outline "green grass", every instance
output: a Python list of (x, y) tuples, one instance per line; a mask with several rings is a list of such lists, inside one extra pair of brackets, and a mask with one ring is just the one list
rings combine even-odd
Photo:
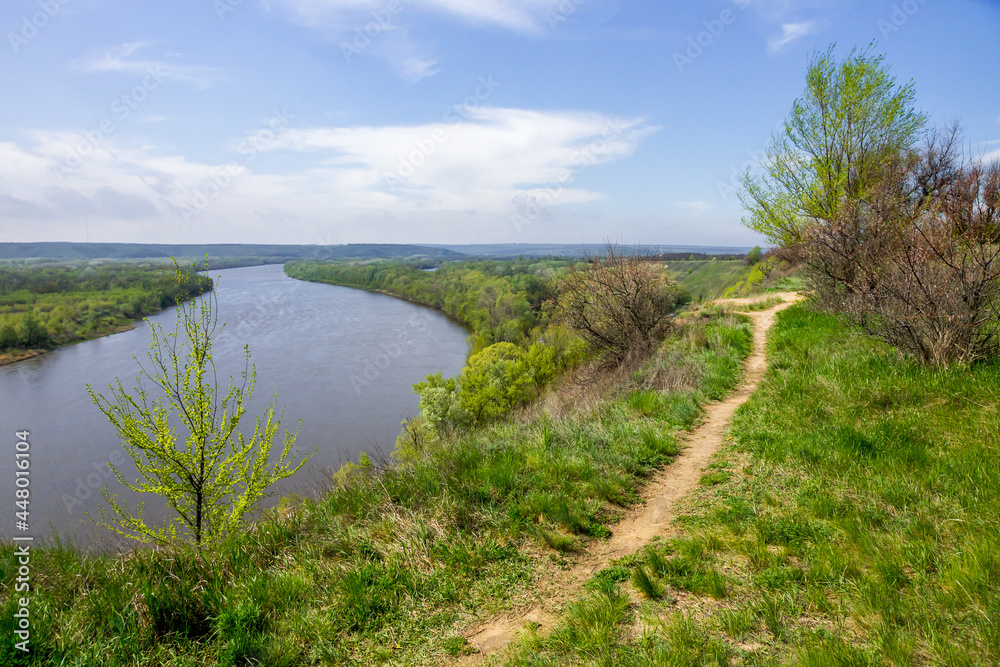
[(674, 278), (690, 293), (693, 300), (698, 301), (705, 301), (721, 297), (727, 288), (745, 276), (750, 269), (743, 260), (714, 260), (709, 260), (668, 262), (668, 268)]
[[(462, 640), (461, 630), (535, 596), (534, 583), (543, 571), (595, 540), (607, 538), (624, 506), (636, 502), (642, 481), (681, 451), (676, 432), (695, 422), (702, 402), (734, 388), (741, 376), (740, 362), (750, 350), (750, 326), (742, 316), (722, 313), (687, 320), (645, 366), (591, 412), (502, 422), (416, 451), (377, 474), (363, 467), (338, 477), (338, 486), (315, 499), (283, 503), (254, 526), (200, 555), (188, 549), (141, 551), (123, 556), (83, 554), (68, 546), (43, 547), (33, 552), (32, 637), (35, 665), (432, 665), (471, 650)], [(551, 640), (599, 652), (634, 614), (617, 583), (631, 578), (631, 571), (607, 573), (572, 612), (575, 623)], [(17, 664), (11, 644), (16, 566), (12, 546), (0, 546), (0, 666)], [(655, 396), (659, 383), (668, 381), (673, 389), (664, 397)], [(692, 573), (692, 588), (712, 587), (712, 581), (696, 581)], [(681, 376), (668, 375), (675, 364), (685, 369)]]
[(784, 302), (784, 299), (778, 296), (769, 296), (753, 301), (745, 305), (736, 306), (735, 309), (739, 311), (750, 312), (767, 310)]
[(509, 664), (799, 665), (1000, 665), (1000, 418), (1000, 362), (944, 370), (924, 368), (843, 326), (836, 318), (814, 313), (799, 304), (782, 312), (770, 337), (771, 369), (757, 393), (737, 412), (722, 463), (707, 472), (701, 489), (681, 521), (683, 532), (615, 565), (616, 581), (631, 582), (641, 592), (647, 585), (638, 569), (664, 586), (663, 599), (644, 599), (635, 612), (644, 619), (643, 632), (628, 631), (635, 618), (621, 621), (615, 642), (599, 652), (549, 646), (544, 637), (519, 648)]

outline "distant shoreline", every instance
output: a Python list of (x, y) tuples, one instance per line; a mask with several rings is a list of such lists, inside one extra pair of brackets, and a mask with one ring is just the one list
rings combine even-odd
[[(89, 341), (133, 330), (137, 328), (136, 322), (149, 316), (145, 316), (134, 322), (117, 326), (110, 330), (102, 332), (94, 336), (75, 341), (49, 349), (37, 349), (0, 353), (0, 366), (3, 366), (38, 357), (56, 350)], [(157, 313), (149, 313), (152, 315)]]

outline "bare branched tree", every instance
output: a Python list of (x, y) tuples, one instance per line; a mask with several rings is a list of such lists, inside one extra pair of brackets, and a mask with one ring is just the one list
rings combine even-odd
[(1000, 164), (986, 165), (964, 156), (957, 126), (948, 130), (931, 132), (921, 149), (900, 156), (883, 174), (879, 182), (863, 197), (845, 201), (833, 218), (813, 222), (803, 237), (806, 266), (818, 295), (828, 307), (844, 313), (870, 333), (910, 353), (925, 363), (945, 364), (976, 359), (994, 353), (997, 345), (997, 309), (1000, 302)]
[(568, 325), (611, 364), (618, 364), (631, 353), (647, 349), (660, 339), (666, 328), (670, 315), (678, 304), (682, 293), (668, 275), (665, 267), (648, 251), (619, 248), (617, 244), (607, 243), (601, 253), (586, 256), (584, 267), (574, 267), (562, 283), (560, 301), (562, 315)]

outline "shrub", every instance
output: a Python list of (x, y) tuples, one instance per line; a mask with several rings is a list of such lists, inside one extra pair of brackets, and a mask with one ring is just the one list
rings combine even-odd
[(458, 378), (443, 378), (441, 373), (428, 376), (424, 382), (413, 385), (420, 398), (421, 417), (437, 433), (447, 428), (462, 427), (488, 422), (531, 400), (541, 388), (555, 376), (557, 370), (555, 349), (540, 343), (535, 343), (526, 350), (512, 343), (502, 342), (487, 347), (472, 357)]
[(669, 277), (665, 268), (649, 252), (631, 252), (608, 243), (602, 254), (590, 257), (583, 268), (573, 268), (563, 282), (560, 300), (563, 318), (572, 330), (612, 364), (618, 364), (634, 351), (646, 351), (662, 337), (670, 315), (682, 299), (682, 292)]
[(1000, 165), (987, 166), (962, 158), (957, 127), (948, 131), (932, 133), (920, 151), (899, 158), (880, 183), (865, 196), (845, 204), (832, 219), (815, 223), (806, 234), (807, 272), (824, 305), (847, 316), (864, 330), (926, 363), (941, 365), (989, 356), (996, 351), (1000, 271)]

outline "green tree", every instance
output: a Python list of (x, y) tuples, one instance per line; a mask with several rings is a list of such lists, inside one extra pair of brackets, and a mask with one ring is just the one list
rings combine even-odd
[(16, 347), (18, 340), (17, 333), (13, 325), (8, 323), (0, 327), (0, 350), (6, 350)]
[[(531, 361), (523, 348), (508, 342), (502, 342), (490, 346), (470, 358), (468, 365), (464, 368), (460, 380), (459, 402), (477, 423), (489, 421), (509, 412), (513, 407), (526, 402), (535, 394), (540, 383), (536, 377), (538, 369), (532, 366)], [(547, 359), (536, 352), (536, 362), (553, 366), (551, 354)], [(547, 367), (543, 372), (550, 378), (552, 373)]]
[(795, 101), (782, 132), (774, 135), (766, 154), (764, 174), (754, 177), (749, 170), (744, 174), (740, 198), (748, 213), (743, 223), (766, 236), (772, 243), (785, 247), (796, 245), (812, 221), (833, 219), (845, 200), (858, 200), (881, 182), (884, 171), (903, 153), (913, 148), (926, 122), (926, 116), (914, 109), (915, 92), (913, 82), (900, 86), (889, 73), (883, 56), (853, 49), (846, 58), (838, 62), (832, 45), (825, 53), (814, 55), (808, 66), (804, 96)]
[(33, 311), (29, 311), (22, 316), (17, 328), (18, 346), (25, 349), (45, 347), (49, 345), (51, 340), (47, 327), (37, 316)]
[(414, 390), (420, 397), (420, 413), (423, 420), (434, 432), (441, 433), (452, 427), (468, 425), (472, 418), (459, 402), (459, 387), (457, 378), (444, 378), (442, 372), (428, 375), (424, 381), (414, 385)]
[[(111, 387), (111, 399), (99, 394), (88, 385), (90, 396), (116, 429), (141, 478), (129, 483), (120, 469), (111, 466), (118, 480), (135, 493), (160, 495), (175, 514), (162, 526), (151, 525), (143, 517), (143, 502), (134, 513), (104, 486), (102, 496), (107, 506), (101, 507), (99, 524), (125, 536), (147, 543), (172, 543), (184, 532), (199, 545), (234, 531), (246, 513), (256, 508), (272, 484), (293, 474), (304, 464), (308, 457), (293, 465), (295, 435), (286, 431), (278, 460), (270, 462), (272, 445), (281, 425), (275, 400), (255, 421), (252, 434), (247, 437), (240, 430), (257, 379), (247, 346), (240, 382), (235, 383), (230, 376), (228, 390), (221, 395), (211, 345), (223, 326), (217, 321), (217, 304), (214, 291), (199, 301), (183, 301), (177, 308), (177, 326), (172, 333), (151, 322), (152, 339), (148, 367), (140, 363), (140, 373), (131, 392), (125, 390), (119, 378)], [(198, 276), (177, 270), (178, 294), (191, 293), (190, 288)], [(169, 423), (172, 416), (182, 423), (187, 436), (179, 443), (177, 430)], [(149, 381), (163, 396), (153, 398), (142, 381)]]

